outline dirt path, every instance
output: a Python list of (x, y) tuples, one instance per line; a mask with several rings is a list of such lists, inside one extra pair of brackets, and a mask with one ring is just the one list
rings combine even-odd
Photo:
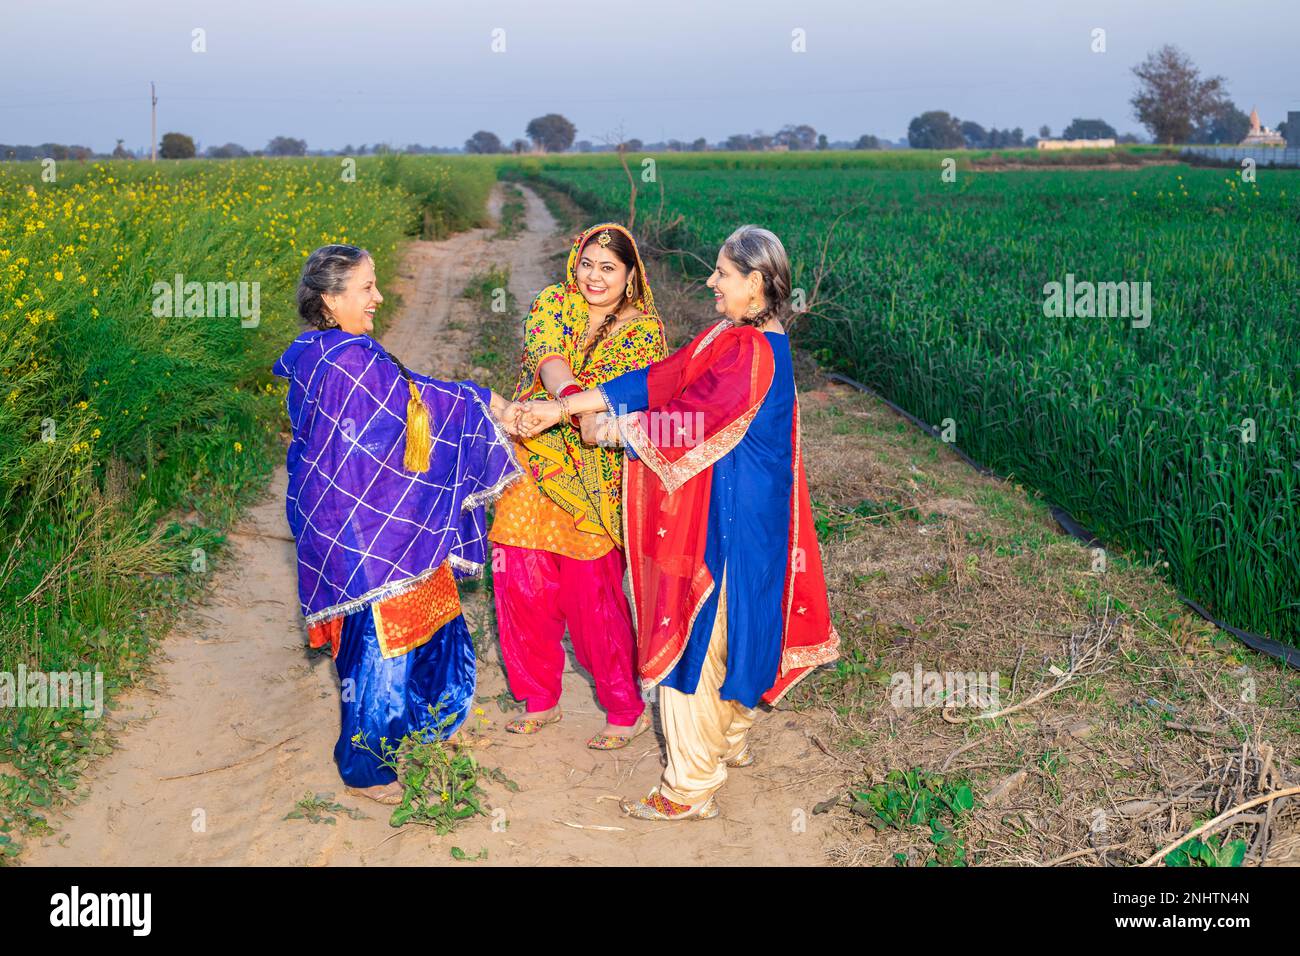
[[(150, 687), (126, 693), (110, 715), (118, 740), (116, 749), (88, 774), (82, 803), (49, 817), (57, 833), (28, 848), (24, 862), (37, 865), (270, 864), (450, 864), (453, 844), (473, 855), (487, 848), (490, 864), (661, 864), (822, 863), (832, 833), (826, 816), (811, 816), (812, 807), (842, 784), (841, 766), (819, 749), (804, 718), (789, 712), (768, 712), (752, 731), (757, 765), (734, 773), (719, 798), (722, 815), (713, 821), (653, 825), (623, 818), (612, 796), (643, 794), (658, 780), (663, 743), (648, 733), (620, 754), (590, 752), (583, 742), (604, 723), (588, 678), (571, 663), (565, 677), (565, 721), (532, 738), (508, 735), (496, 703), (484, 702), (491, 745), (477, 752), (485, 766), (499, 767), (521, 787), (517, 793), (489, 784), (490, 803), (505, 810), (505, 828), (478, 817), (447, 838), (415, 826), (392, 830), (386, 807), (346, 794), (331, 757), (339, 722), (337, 677), (329, 655), (308, 651), (296, 599), (294, 553), (284, 515), (285, 470), (278, 469), (267, 493), (236, 528), (203, 604), (188, 609), (160, 647)], [(492, 240), (492, 229), (475, 230), (438, 242), (413, 242), (396, 285), (404, 303), (383, 341), (411, 367), (439, 377), (465, 378), (473, 340), (474, 306), (457, 297), (471, 275), (506, 261), (512, 266), (512, 290), (523, 309), (551, 277), (554, 222), (538, 197), (527, 189), (527, 230), (512, 240)], [(306, 793), (333, 792), (341, 803), (369, 815), (360, 821), (341, 814), (333, 826), (283, 819)], [(506, 686), (494, 649), (480, 662), (478, 695), (495, 698)], [(466, 618), (476, 635), (493, 626), (485, 592), (465, 595)]]

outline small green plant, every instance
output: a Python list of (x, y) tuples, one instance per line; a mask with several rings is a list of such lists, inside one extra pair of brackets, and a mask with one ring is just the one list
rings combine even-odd
[(488, 852), (487, 848), (482, 848), (476, 856), (471, 856), (465, 851), (459, 847), (453, 846), (450, 850), (450, 856), (455, 860), (463, 862), (486, 861), (488, 858)]
[(295, 804), (295, 808), (286, 815), (284, 819), (303, 819), (314, 824), (334, 824), (338, 821), (334, 814), (344, 813), (353, 819), (369, 819), (368, 815), (355, 808), (346, 807), (334, 800), (334, 794), (330, 792), (312, 794), (308, 793)]
[(926, 861), (927, 866), (966, 866), (966, 851), (964, 843), (957, 831), (962, 822), (962, 816), (974, 807), (975, 800), (969, 781), (962, 779), (953, 780), (915, 768), (907, 771), (893, 770), (887, 775), (885, 781), (865, 791), (850, 792), (850, 811), (866, 818), (869, 824), (878, 830), (893, 828), (901, 830), (913, 826), (929, 826), (929, 839), (935, 849), (935, 856)]
[(1221, 836), (1215, 835), (1204, 841), (1197, 837), (1187, 841), (1165, 856), (1165, 865), (1183, 867), (1240, 867), (1247, 849), (1246, 841), (1239, 839), (1233, 840), (1221, 846)]
[(504, 714), (512, 711), (525, 709), (525, 703), (514, 698), (512, 694), (507, 690), (503, 690), (500, 694), (493, 696), (484, 696), (476, 699), (481, 703), (485, 703), (490, 701), (495, 702), (500, 712)]
[(441, 836), (449, 833), (464, 820), (477, 815), (486, 815), (479, 780), (482, 769), (467, 749), (447, 743), (443, 738), (457, 719), (455, 714), (441, 715), (442, 705), (428, 707), (432, 720), (429, 726), (408, 733), (394, 746), (384, 737), (380, 738), (378, 751), (369, 746), (361, 733), (352, 738), (353, 745), (377, 757), (381, 763), (394, 771), (404, 790), (403, 799), (394, 809), (389, 822), (393, 828), (409, 823), (433, 827)]

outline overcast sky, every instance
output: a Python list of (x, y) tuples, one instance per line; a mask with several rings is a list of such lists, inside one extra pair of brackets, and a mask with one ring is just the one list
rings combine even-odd
[[(786, 123), (807, 123), (834, 140), (904, 136), (911, 116), (937, 108), (988, 126), (1022, 127), (1029, 136), (1045, 123), (1058, 135), (1072, 117), (1101, 117), (1123, 132), (1140, 130), (1128, 103), (1135, 82), (1129, 69), (1162, 43), (1178, 44), (1205, 73), (1225, 75), (1231, 96), (1246, 113), (1256, 104), (1267, 126), (1300, 107), (1300, 0), (1254, 0), (1247, 4), (1195, 0), (844, 0), (812, 2), (662, 0), (614, 3), (375, 0), (225, 0), (221, 3), (0, 0), (0, 143), (75, 143), (108, 152), (121, 137), (131, 149), (149, 144), (148, 81), (157, 80), (159, 134), (173, 130), (191, 134), (202, 147), (231, 142), (258, 149), (276, 134), (301, 137), (314, 149), (377, 143), (458, 146), (477, 129), (491, 130), (509, 143), (534, 115), (559, 111), (577, 125), (579, 138), (599, 143), (619, 132), (648, 142), (777, 130)], [(1105, 53), (1091, 52), (1093, 29), (1105, 29)], [(195, 28), (206, 30), (206, 53), (191, 51)], [(493, 52), (493, 30), (503, 30), (505, 52)], [(792, 51), (796, 29), (803, 31), (807, 52)]]

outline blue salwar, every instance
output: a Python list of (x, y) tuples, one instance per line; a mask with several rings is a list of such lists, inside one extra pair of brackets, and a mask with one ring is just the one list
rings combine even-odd
[[(466, 720), (473, 703), (476, 675), (474, 647), (462, 614), (440, 627), (426, 643), (397, 657), (385, 659), (381, 653), (376, 632), (373, 607), (368, 606), (345, 616), (336, 664), (341, 686), (341, 731), (333, 753), (344, 783), (350, 786), (362, 788), (394, 782), (397, 774), (372, 754), (354, 745), (351, 738), (360, 733), (372, 750), (383, 753), (379, 738), (386, 738), (388, 745), (395, 748), (402, 737), (414, 730), (432, 733), (445, 718), (453, 715), (453, 722), (439, 734), (446, 738)], [(429, 712), (430, 705), (439, 709), (436, 717)]]

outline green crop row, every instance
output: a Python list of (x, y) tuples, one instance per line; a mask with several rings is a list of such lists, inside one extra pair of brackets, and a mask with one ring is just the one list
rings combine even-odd
[[(1300, 322), (1300, 172), (1260, 171), (1256, 183), (1228, 171), (1165, 166), (1129, 171), (960, 172), (945, 179), (937, 153), (925, 171), (789, 165), (788, 154), (765, 163), (761, 154), (735, 169), (659, 155), (647, 183), (634, 163), (639, 189), (637, 227), (664, 247), (688, 250), (711, 262), (722, 239), (741, 222), (764, 224), (782, 237), (792, 257), (795, 285), (816, 298), (795, 333), (830, 368), (849, 373), (933, 424), (951, 420), (956, 442), (976, 458), (1041, 490), (1103, 537), (1164, 567), (1181, 590), (1235, 625), (1300, 644)], [(628, 218), (628, 176), (602, 156), (597, 163), (524, 162), (513, 167), (517, 175), (540, 176), (601, 216)], [(1119, 283), (1149, 283), (1150, 310), (1106, 315), (1052, 310), (1048, 283)]]

